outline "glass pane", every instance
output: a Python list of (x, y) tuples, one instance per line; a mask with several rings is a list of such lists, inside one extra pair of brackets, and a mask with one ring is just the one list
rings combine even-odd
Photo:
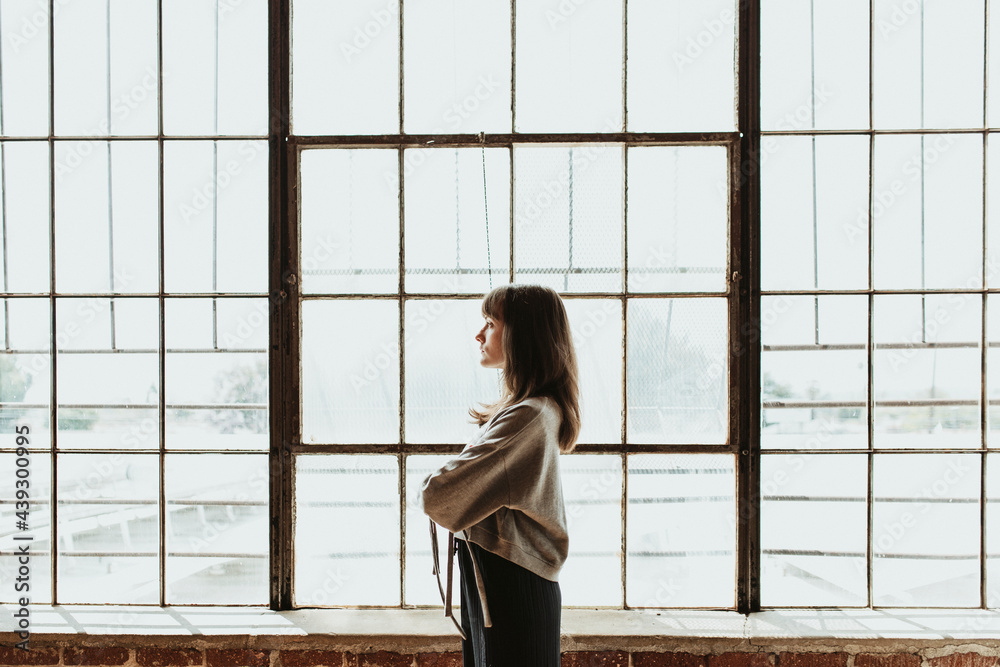
[(623, 172), (623, 153), (620, 145), (595, 145), (578, 147), (516, 147), (515, 152), (515, 276), (517, 282), (535, 282), (547, 285), (560, 292), (581, 291), (620, 291), (622, 286)]
[[(55, 128), (58, 135), (94, 136), (140, 134), (156, 135), (158, 122), (157, 23), (157, 0), (104, 0), (106, 2), (62, 3), (54, 14)], [(45, 82), (47, 75), (37, 79)]]
[(0, 448), (16, 448), (15, 426), (27, 426), (30, 434), (30, 445), (35, 448), (49, 449), (50, 443), (49, 429), (51, 385), (49, 315), (49, 302), (43, 299), (0, 299), (0, 319), (2, 323), (4, 344), (0, 352), (0, 403), (5, 404), (0, 410)]
[(766, 606), (866, 606), (867, 599), (867, 455), (766, 455), (761, 460), (761, 603)]
[(158, 152), (156, 142), (130, 141), (126, 142), (92, 142), (85, 144), (93, 151), (85, 157), (78, 156), (79, 146), (63, 143), (56, 143), (57, 180), (56, 185), (56, 265), (57, 288), (61, 293), (84, 292), (155, 292), (158, 288)]
[(246, 0), (239, 2), (192, 0), (173, 0), (163, 4), (163, 116), (165, 132), (170, 135), (265, 135), (267, 131), (267, 77), (268, 65), (267, 2), (263, 0)]
[[(152, 0), (112, 0), (110, 4), (111, 14), (110, 57), (110, 83), (111, 93), (110, 112), (110, 135), (153, 135), (157, 133), (158, 121), (157, 94), (158, 90), (157, 53), (157, 0)], [(60, 44), (60, 35), (56, 35), (56, 45)], [(56, 99), (60, 100), (60, 93), (56, 92)]]
[[(988, 14), (987, 37), (988, 42), (987, 49), (988, 56), (986, 89), (988, 114), (987, 123), (989, 127), (1000, 127), (1000, 77), (1000, 51), (997, 47), (1000, 36), (1000, 14), (994, 11)], [(994, 606), (1000, 606), (999, 598)]]
[[(431, 574), (433, 567), (428, 516), (423, 512), (421, 494), (424, 479), (453, 457), (452, 455), (413, 455), (406, 458), (406, 545), (405, 604), (441, 606), (441, 596), (434, 578)], [(437, 532), (439, 560), (443, 571), (440, 577), (441, 585), (445, 586), (448, 530), (439, 528)], [(457, 556), (454, 564), (453, 595), (452, 602), (457, 612), (459, 606), (460, 596)]]
[(873, 604), (880, 606), (930, 607), (979, 605), (980, 503), (980, 455), (944, 454), (875, 455), (874, 481), (873, 550), (874, 559)]
[[(510, 3), (471, 3), (460, 0), (411, 0), (402, 5), (404, 10), (404, 131), (408, 133), (449, 133), (509, 132), (511, 128), (511, 56)], [(391, 3), (383, 12), (395, 7)]]
[(994, 173), (1000, 163), (1000, 141), (996, 140), (993, 134), (988, 134), (987, 139), (987, 152), (986, 157), (987, 165), (986, 194), (987, 198), (986, 219), (986, 251), (985, 282), (987, 287), (995, 288), (1000, 286), (1000, 244), (996, 242), (1000, 237), (1000, 181), (1000, 177)]
[(166, 418), (166, 447), (180, 449), (267, 449), (269, 445), (267, 341), (268, 337), (268, 301), (261, 299), (167, 299), (165, 303), (166, 357), (165, 362)]
[(347, 3), (333, 3), (326, 0), (292, 0), (292, 127), (295, 134), (371, 134), (396, 133), (399, 129), (399, 4), (383, 0), (357, 0)]
[(578, 364), (582, 421), (578, 443), (620, 443), (622, 436), (622, 400), (623, 368), (621, 351), (623, 322), (620, 300), (565, 299), (564, 301), (573, 335), (573, 341)]
[(400, 605), (399, 473), (397, 458), (390, 456), (305, 455), (297, 457), (295, 475), (294, 590), (293, 597), (295, 606)]
[(165, 283), (167, 292), (266, 292), (268, 267), (267, 202), (268, 149), (265, 142), (245, 141), (191, 142), (168, 142), (164, 147), (165, 170), (164, 177)]
[(980, 344), (982, 307), (979, 295), (881, 295), (875, 297), (874, 336), (875, 448), (952, 448), (981, 446), (981, 429), (980, 399), (982, 385)]
[(630, 291), (723, 292), (727, 290), (729, 210), (729, 192), (727, 154), (725, 147), (655, 147), (651, 148), (630, 148), (628, 158), (628, 282)]
[(108, 87), (107, 52), (110, 44), (108, 14), (110, 10), (109, 2), (71, 3), (53, 17), (54, 28), (55, 126), (57, 134), (80, 136), (99, 133), (102, 120), (106, 127), (110, 119), (107, 111), (109, 96)]
[(49, 131), (49, 89), (47, 85), (38, 85), (38, 81), (48, 81), (49, 63), (49, 15), (44, 6), (39, 6), (36, 0), (8, 0), (0, 4), (0, 45), (3, 67), (0, 73), (0, 85), (5, 94), (0, 114), (1, 134), (7, 136), (47, 136)]
[(986, 362), (987, 416), (988, 427), (987, 436), (987, 446), (991, 448), (1000, 448), (1000, 299), (990, 293), (987, 297), (987, 339)]
[(516, 97), (515, 132), (617, 132), (623, 129), (623, 17), (622, 0), (614, 0), (582, 6), (562, 0), (517, 0), (516, 5)]
[(398, 152), (394, 150), (338, 150), (306, 150), (301, 153), (300, 199), (302, 288), (304, 293), (344, 293), (397, 292), (399, 283), (399, 207)]
[(64, 454), (58, 457), (58, 523), (59, 551), (57, 555), (59, 598), (62, 603), (83, 603), (156, 604), (158, 597), (158, 517), (157, 496), (158, 484), (157, 455), (117, 454)]
[(437, 301), (411, 300), (406, 303), (405, 355), (406, 361), (406, 441), (410, 443), (467, 443), (479, 427), (470, 421), (468, 409), (480, 403), (495, 401), (499, 396), (501, 371), (480, 366), (479, 344), (474, 338), (483, 325), (480, 301)]
[(165, 457), (166, 520), (167, 524), (166, 595), (168, 604), (266, 604), (268, 599), (268, 572), (269, 530), (267, 457), (263, 455), (175, 455)]
[(867, 128), (869, 124), (869, 53), (870, 15), (869, 0), (840, 0), (836, 2), (823, 2), (795, 0), (764, 0), (761, 5), (761, 121), (763, 130), (786, 130)]
[(762, 343), (761, 366), (761, 447), (766, 448), (842, 449), (851, 448), (867, 448), (868, 320), (868, 299), (864, 296), (763, 296), (761, 303), (761, 327)]
[(74, 299), (57, 300), (56, 329), (67, 333), (63, 339), (57, 338), (58, 447), (63, 448), (128, 448), (157, 449), (159, 445), (157, 432), (158, 376), (158, 304), (156, 299)]
[[(469, 423), (467, 416), (469, 407), (477, 403), (495, 400), (499, 394), (500, 373), (479, 367), (478, 345), (473, 338), (482, 325), (479, 301), (419, 301), (407, 302), (406, 360), (407, 408), (406, 441), (413, 443), (465, 443), (475, 430)], [(621, 403), (613, 388), (621, 386), (621, 311), (619, 302), (567, 299), (565, 303), (573, 332), (581, 383), (581, 405), (584, 416), (579, 443), (619, 442), (621, 438)], [(467, 354), (456, 354), (466, 348)]]
[(560, 456), (560, 466), (570, 541), (569, 555), (560, 576), (563, 604), (569, 606), (622, 606), (621, 569), (622, 565), (621, 528), (622, 460), (619, 456), (597, 455)]
[(983, 145), (981, 136), (938, 135), (921, 136), (905, 135), (876, 137), (873, 212), (875, 235), (874, 281), (877, 288), (934, 288), (977, 287), (982, 284), (983, 242)]
[(733, 457), (726, 455), (635, 455), (628, 457), (627, 576), (627, 604), (632, 607), (733, 607), (735, 600), (735, 474)]
[(484, 154), (479, 148), (455, 149), (411, 149), (404, 151), (406, 266), (406, 291), (411, 292), (468, 292), (485, 293), (495, 284), (507, 282), (509, 274), (509, 245), (510, 189), (509, 153), (507, 149), (489, 149)]
[(307, 301), (302, 304), (302, 348), (301, 386), (303, 443), (396, 443), (399, 438), (399, 314), (397, 301)]
[(13, 292), (48, 292), (50, 283), (49, 232), (50, 217), (49, 196), (49, 148), (44, 142), (0, 142), (3, 159), (1, 166), (5, 186), (0, 196), (4, 207), (1, 211), (6, 236), (3, 257), (3, 289)]
[(26, 298), (24, 299), (3, 299), (0, 303), (4, 310), (3, 330), (0, 335), (6, 351), (25, 353), (32, 352), (48, 352), (50, 343), (49, 326), (49, 304), (46, 298)]
[(723, 444), (728, 438), (727, 305), (724, 299), (633, 299), (628, 303), (627, 382), (628, 443), (681, 443)]
[(1000, 454), (991, 454), (986, 457), (987, 461), (986, 516), (986, 549), (987, 553), (986, 570), (987, 607), (996, 608), (1000, 607)]
[(697, 3), (655, 0), (632, 1), (627, 3), (628, 52), (627, 65), (628, 130), (633, 131), (652, 131), (661, 132), (735, 130), (735, 99), (736, 73), (733, 67), (736, 55), (736, 3), (732, 0), (710, 0)]
[[(869, 138), (864, 136), (764, 137), (762, 145), (769, 153), (761, 174), (761, 239), (762, 285), (764, 289), (863, 289), (868, 287), (869, 237)], [(876, 220), (880, 210), (876, 205)]]
[(916, 1), (901, 3), (894, 0), (875, 0), (873, 6), (875, 26), (873, 50), (874, 68), (874, 120), (876, 128), (920, 128), (981, 127), (983, 123), (984, 39), (984, 0), (955, 0), (945, 3)]
[[(51, 506), (51, 456), (46, 452), (33, 452), (26, 456), (16, 456), (14, 452), (4, 452), (0, 457), (0, 517), (3, 522), (4, 533), (0, 540), (0, 572), (6, 585), (0, 588), (0, 602), (11, 603), (26, 593), (15, 589), (15, 580), (23, 563), (19, 563), (17, 554), (21, 545), (27, 545), (29, 560), (27, 572), (30, 602), (38, 604), (51, 602)], [(47, 433), (44, 441), (39, 439), (39, 434), (33, 427), (27, 434), (30, 447), (48, 447)], [(14, 428), (3, 430), (2, 439), (4, 445), (15, 446)], [(18, 490), (28, 490), (27, 509), (16, 507)], [(18, 511), (27, 511), (26, 529), (18, 529)]]

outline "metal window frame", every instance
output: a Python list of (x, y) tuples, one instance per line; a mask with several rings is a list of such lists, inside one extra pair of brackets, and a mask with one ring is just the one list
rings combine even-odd
[[(759, 0), (741, 0), (738, 4), (737, 44), (739, 67), (737, 80), (738, 116), (737, 131), (716, 133), (506, 133), (440, 136), (403, 134), (402, 48), (400, 52), (400, 125), (398, 135), (351, 137), (297, 137), (290, 133), (290, 0), (268, 0), (268, 200), (269, 400), (269, 606), (273, 609), (292, 609), (294, 455), (301, 453), (341, 452), (397, 454), (401, 466), (409, 453), (457, 451), (459, 446), (414, 445), (305, 447), (299, 442), (300, 317), (297, 159), (302, 148), (350, 145), (396, 147), (402, 161), (403, 149), (434, 139), (439, 146), (507, 147), (526, 144), (620, 143), (627, 168), (629, 146), (688, 145), (726, 145), (730, 172), (729, 272), (726, 292), (702, 294), (629, 293), (601, 294), (575, 293), (567, 297), (616, 299), (622, 302), (623, 327), (629, 300), (639, 298), (708, 296), (728, 299), (730, 420), (727, 445), (627, 445), (623, 427), (622, 444), (579, 446), (578, 452), (619, 454), (626, 473), (628, 455), (636, 453), (734, 453), (736, 465), (737, 541), (735, 608), (746, 614), (759, 608), (759, 433), (753, 426), (759, 422), (759, 233)], [(167, 142), (186, 141), (262, 140), (258, 135), (164, 136), (163, 101), (163, 0), (157, 0), (157, 134), (99, 137), (110, 147), (112, 142), (155, 141), (157, 146), (158, 195), (157, 228), (158, 288), (151, 293), (58, 293), (56, 283), (56, 145), (94, 138), (55, 134), (55, 0), (48, 0), (48, 129), (46, 137), (2, 137), (3, 142), (32, 141), (47, 142), (49, 163), (49, 290), (28, 294), (1, 293), (6, 309), (6, 298), (35, 298), (48, 300), (50, 328), (50, 424), (57, 425), (57, 348), (56, 341), (57, 303), (65, 298), (156, 298), (158, 310), (158, 449), (134, 453), (157, 457), (159, 605), (165, 605), (166, 534), (165, 445), (165, 355), (165, 303), (171, 298), (263, 297), (256, 293), (168, 293), (164, 281), (164, 155)], [(53, 496), (50, 506), (50, 570), (53, 604), (58, 604), (58, 499)], [(58, 428), (50, 429), (50, 488), (57, 490)], [(628, 57), (627, 0), (623, 0), (623, 58)], [(448, 296), (404, 293), (401, 273), (398, 301)], [(627, 127), (627, 69), (623, 60), (623, 127)], [(516, 0), (511, 0), (511, 49), (516, 50)], [(625, 507), (623, 503), (622, 559), (623, 595), (626, 557)], [(405, 550), (405, 510), (401, 506), (401, 549)], [(623, 236), (623, 267), (627, 273), (627, 236)], [(627, 474), (623, 474), (622, 501), (627, 501)], [(517, 61), (512, 58), (512, 97)], [(400, 311), (400, 347), (403, 334), (402, 307)], [(72, 450), (96, 453), (120, 450)], [(399, 40), (402, 45), (403, 25), (400, 19)], [(511, 235), (513, 239), (513, 209), (511, 205)], [(513, 243), (509, 266), (513, 267)]]
[[(273, 609), (292, 609), (294, 456), (306, 453), (390, 453), (399, 457), (402, 495), (405, 491), (405, 457), (412, 453), (458, 451), (458, 445), (403, 445), (401, 420), (399, 445), (301, 445), (299, 382), (301, 294), (299, 290), (298, 156), (304, 148), (327, 146), (395, 147), (402, 161), (403, 149), (433, 140), (436, 146), (505, 147), (534, 143), (561, 144), (599, 142), (621, 144), (627, 160), (628, 147), (663, 145), (726, 145), (730, 153), (730, 272), (727, 293), (667, 295), (671, 297), (723, 296), (728, 302), (730, 419), (727, 445), (627, 445), (624, 434), (620, 445), (580, 445), (578, 452), (620, 454), (625, 472), (629, 453), (727, 453), (735, 455), (737, 520), (735, 609), (745, 614), (760, 610), (760, 470), (762, 454), (866, 454), (868, 470), (867, 525), (868, 607), (872, 607), (872, 546), (874, 455), (960, 452), (980, 458), (980, 608), (988, 608), (986, 581), (986, 460), (1000, 451), (988, 446), (988, 407), (998, 402), (988, 398), (985, 375), (988, 349), (1000, 345), (989, 341), (986, 318), (987, 299), (1000, 291), (985, 281), (988, 257), (986, 196), (989, 140), (999, 130), (989, 128), (988, 97), (984, 94), (983, 128), (890, 130), (873, 128), (874, 0), (869, 1), (869, 129), (762, 131), (760, 119), (760, 0), (740, 0), (737, 7), (737, 132), (725, 133), (604, 133), (408, 135), (403, 132), (402, 47), (400, 51), (400, 133), (375, 136), (294, 136), (290, 130), (291, 0), (268, 0), (268, 207), (269, 393), (270, 445), (268, 450), (270, 542), (269, 606)], [(770, 135), (812, 137), (861, 135), (869, 137), (869, 227), (868, 288), (859, 290), (771, 290), (764, 295), (864, 294), (868, 303), (867, 450), (760, 450), (761, 297), (760, 176), (761, 137)], [(876, 289), (874, 285), (874, 235), (872, 219), (876, 137), (894, 135), (925, 136), (939, 134), (983, 136), (983, 286), (969, 289)], [(888, 450), (874, 448), (873, 340), (874, 297), (885, 294), (979, 294), (982, 307), (980, 346), (983, 383), (979, 400), (982, 441), (978, 449)], [(47, 292), (27, 294), (0, 293), (5, 308), (7, 298), (47, 299), (50, 324), (50, 424), (57, 425), (56, 378), (57, 355), (55, 332), (57, 303), (64, 298), (96, 297), (109, 299), (145, 297), (157, 300), (159, 317), (158, 381), (159, 448), (141, 453), (158, 458), (159, 550), (159, 605), (165, 605), (165, 416), (165, 302), (169, 298), (263, 297), (255, 293), (170, 294), (164, 286), (164, 144), (174, 141), (262, 140), (262, 136), (163, 136), (163, 1), (157, 0), (157, 135), (99, 137), (110, 149), (112, 142), (156, 141), (158, 158), (158, 290), (154, 293), (60, 294), (56, 289), (56, 146), (61, 142), (90, 140), (94, 137), (56, 136), (55, 126), (54, 0), (48, 0), (48, 46), (49, 127), (46, 137), (0, 137), (0, 162), (6, 142), (29, 141), (47, 142), (49, 165), (49, 284)], [(58, 502), (54, 496), (49, 504), (52, 604), (57, 604)], [(624, 321), (629, 299), (665, 295), (628, 293), (626, 284), (622, 294), (571, 294), (569, 298), (596, 297), (621, 300)], [(401, 270), (399, 294), (376, 297), (404, 301), (423, 298), (466, 298), (470, 295), (412, 294), (403, 291)], [(57, 485), (57, 428), (50, 429), (50, 483), (54, 495)], [(989, 44), (989, 0), (985, 0), (984, 93), (988, 84)], [(511, 0), (511, 49), (516, 49), (516, 0)], [(624, 55), (627, 59), (627, 0), (623, 0)], [(401, 507), (401, 548), (405, 554), (405, 508)], [(623, 505), (622, 548), (624, 589), (626, 542)], [(371, 298), (357, 295), (321, 295), (314, 298)], [(400, 346), (403, 350), (403, 311), (400, 307)], [(627, 499), (627, 474), (623, 474), (622, 501)], [(627, 106), (623, 107), (623, 127), (627, 127)], [(623, 105), (628, 91), (625, 67)], [(400, 18), (399, 39), (402, 45), (404, 27)], [(516, 61), (512, 59), (512, 97)]]
[[(983, 127), (927, 128), (924, 119), (924, 5), (920, 10), (921, 98), (920, 127), (909, 129), (876, 128), (874, 121), (875, 35), (875, 0), (868, 0), (869, 33), (868, 38), (868, 128), (846, 130), (810, 129), (759, 130), (758, 136), (812, 138), (815, 182), (815, 137), (868, 136), (868, 190), (867, 287), (863, 289), (820, 289), (817, 279), (814, 289), (768, 289), (763, 296), (793, 296), (855, 295), (867, 297), (867, 339), (863, 345), (821, 345), (817, 340), (815, 345), (763, 346), (757, 356), (759, 366), (761, 351), (776, 349), (864, 349), (866, 353), (867, 376), (866, 399), (849, 403), (853, 406), (866, 408), (867, 447), (854, 449), (812, 449), (790, 448), (758, 450), (758, 464), (761, 456), (801, 455), (822, 456), (844, 454), (866, 455), (867, 465), (867, 493), (864, 499), (867, 508), (866, 551), (863, 555), (866, 560), (866, 603), (857, 608), (880, 608), (874, 601), (874, 560), (875, 457), (912, 454), (953, 454), (978, 455), (980, 470), (979, 496), (974, 501), (979, 505), (979, 604), (974, 607), (940, 607), (948, 609), (991, 609), (987, 586), (987, 505), (992, 502), (987, 495), (987, 464), (990, 454), (1000, 455), (1000, 449), (989, 447), (988, 409), (1000, 402), (987, 396), (987, 356), (990, 349), (1000, 345), (990, 341), (987, 330), (987, 305), (990, 295), (1000, 293), (1000, 285), (991, 287), (988, 280), (988, 151), (990, 135), (998, 136), (998, 131), (989, 125), (988, 89), (989, 69), (990, 0), (984, 0), (983, 71)], [(874, 283), (875, 230), (874, 225), (876, 146), (878, 137), (891, 136), (919, 137), (922, 155), (925, 137), (941, 135), (981, 135), (983, 143), (982, 158), (982, 283), (980, 287), (928, 288), (924, 281), (924, 211), (921, 205), (921, 288), (877, 288)], [(964, 348), (976, 347), (980, 353), (981, 388), (978, 398), (965, 400), (877, 400), (879, 406), (895, 407), (919, 405), (978, 405), (980, 409), (980, 442), (978, 448), (875, 448), (875, 407), (874, 357), (876, 350)], [(976, 342), (954, 343), (876, 343), (874, 335), (875, 299), (884, 295), (913, 295), (924, 296), (956, 294), (981, 297), (981, 332)], [(768, 401), (761, 407), (815, 407), (816, 403), (805, 401)], [(922, 198), (925, 192), (924, 176), (925, 164), (922, 160), (920, 189)], [(760, 233), (759, 210), (753, 225), (756, 234)], [(760, 297), (760, 270), (757, 266), (757, 293)], [(879, 498), (882, 502), (915, 500)], [(830, 401), (830, 406), (837, 407), (848, 402)], [(783, 605), (779, 608), (810, 608), (797, 605)], [(811, 67), (815, 70), (815, 56), (813, 52)], [(815, 104), (813, 100), (813, 126), (815, 122)], [(756, 609), (761, 609), (758, 596)], [(926, 328), (926, 314), (922, 319)]]
[[(166, 348), (164, 310), (168, 299), (191, 298), (213, 299), (213, 307), (219, 298), (262, 299), (267, 295), (261, 292), (239, 292), (171, 293), (166, 291), (164, 280), (164, 163), (165, 145), (170, 142), (212, 142), (214, 154), (220, 141), (233, 142), (244, 140), (262, 141), (268, 137), (261, 135), (219, 135), (217, 125), (215, 135), (165, 135), (163, 117), (163, 0), (155, 0), (156, 28), (157, 134), (120, 136), (110, 133), (106, 136), (80, 136), (56, 133), (55, 36), (56, 0), (47, 0), (47, 54), (48, 128), (45, 136), (4, 136), (0, 125), (0, 161), (4, 160), (5, 144), (20, 142), (46, 143), (48, 153), (48, 253), (49, 269), (47, 290), (34, 292), (10, 292), (7, 280), (5, 260), (3, 289), (0, 293), (6, 321), (8, 299), (46, 300), (48, 304), (49, 343), (47, 349), (16, 351), (20, 353), (48, 354), (49, 363), (49, 402), (34, 407), (47, 408), (50, 428), (48, 444), (34, 443), (28, 451), (48, 458), (51, 495), (47, 500), (49, 519), (49, 568), (51, 604), (59, 604), (59, 575), (58, 457), (64, 454), (112, 454), (157, 457), (157, 487), (155, 500), (115, 499), (115, 503), (158, 504), (158, 545), (155, 552), (85, 552), (63, 556), (130, 555), (157, 557), (159, 607), (166, 604), (166, 557), (185, 554), (167, 550), (166, 519), (165, 458), (167, 454), (253, 454), (262, 457), (263, 451), (252, 449), (215, 450), (193, 449), (167, 449), (165, 435), (166, 396), (163, 390), (166, 354), (186, 351)], [(155, 292), (119, 292), (115, 290), (113, 271), (109, 271), (111, 283), (108, 291), (62, 293), (57, 290), (56, 275), (56, 151), (58, 145), (85, 141), (105, 145), (108, 158), (108, 191), (110, 208), (112, 181), (111, 151), (113, 145), (135, 141), (155, 142), (157, 153), (157, 186), (156, 253), (158, 286)], [(92, 407), (110, 407), (156, 409), (158, 418), (158, 446), (154, 449), (86, 448), (58, 449), (58, 408), (86, 407), (59, 402), (57, 398), (57, 365), (61, 355), (102, 352), (110, 350), (59, 350), (57, 343), (57, 312), (60, 301), (87, 298), (107, 299), (112, 320), (112, 352), (157, 354), (158, 397), (155, 404), (118, 406), (107, 404)], [(120, 350), (114, 346), (114, 300), (141, 298), (158, 303), (158, 343), (156, 348)], [(111, 105), (110, 3), (107, 5), (108, 51), (106, 62), (109, 78), (106, 110), (110, 123)], [(204, 502), (199, 505), (255, 505), (241, 501)], [(6, 199), (4, 195), (3, 211), (4, 236), (3, 251), (6, 257)], [(109, 237), (110, 262), (114, 259), (112, 227)], [(242, 557), (261, 558), (259, 554), (238, 554)], [(265, 405), (250, 405), (249, 409), (267, 409)], [(6, 190), (5, 169), (0, 189)], [(205, 602), (183, 606), (214, 606)], [(216, 25), (218, 30), (219, 7), (215, 7)], [(212, 352), (235, 351), (216, 347)], [(5, 336), (8, 347), (0, 353), (9, 352), (9, 336)], [(217, 329), (213, 314), (213, 339)], [(93, 605), (107, 603), (91, 602), (76, 604)], [(33, 407), (20, 402), (17, 407)], [(237, 350), (249, 352), (265, 350)]]
[[(628, 301), (634, 298), (714, 296), (728, 299), (729, 429), (726, 445), (627, 445), (623, 430), (622, 444), (578, 446), (579, 453), (605, 453), (621, 455), (623, 467), (622, 501), (627, 499), (627, 455), (634, 453), (726, 453), (735, 455), (737, 519), (735, 609), (744, 614), (759, 609), (759, 432), (752, 427), (759, 422), (759, 235), (756, 228), (759, 217), (759, 0), (739, 0), (737, 42), (739, 67), (737, 81), (738, 108), (737, 131), (717, 133), (509, 133), (441, 135), (405, 134), (403, 128), (403, 1), (399, 3), (399, 132), (389, 136), (295, 136), (290, 130), (290, 0), (269, 0), (270, 71), (269, 75), (270, 127), (270, 281), (271, 325), (270, 358), (271, 586), (270, 609), (293, 609), (293, 524), (295, 455), (328, 453), (395, 454), (399, 461), (400, 497), (405, 497), (405, 457), (410, 454), (459, 452), (461, 445), (404, 445), (405, 392), (400, 391), (400, 442), (386, 445), (303, 445), (300, 440), (300, 316), (302, 300), (374, 298), (399, 301), (399, 347), (403, 356), (403, 302), (415, 299), (468, 299), (470, 294), (416, 294), (403, 291), (405, 237), (400, 229), (400, 281), (397, 295), (303, 295), (300, 290), (298, 219), (298, 158), (303, 149), (323, 147), (369, 147), (396, 148), (400, 162), (400, 193), (403, 189), (403, 150), (408, 147), (424, 147), (432, 140), (435, 146), (504, 147), (511, 151), (511, 195), (513, 200), (513, 145), (612, 142), (622, 146), (626, 172), (628, 147), (663, 145), (727, 145), (730, 176), (729, 274), (724, 292), (705, 294), (631, 294), (624, 283), (622, 293), (572, 293), (567, 298), (597, 297), (621, 301), (624, 328)], [(512, 129), (516, 70), (516, 0), (511, 0), (511, 62)], [(626, 535), (622, 506), (622, 595), (625, 591)], [(623, 61), (623, 127), (627, 128), (627, 69)], [(405, 504), (400, 505), (401, 558), (405, 561)], [(627, 58), (627, 0), (623, 0), (623, 56)], [(623, 253), (627, 255), (627, 235), (623, 240)], [(513, 272), (513, 241), (509, 266)], [(406, 581), (403, 563), (400, 584)], [(511, 228), (515, 210), (511, 201)], [(404, 382), (401, 359), (400, 384)]]

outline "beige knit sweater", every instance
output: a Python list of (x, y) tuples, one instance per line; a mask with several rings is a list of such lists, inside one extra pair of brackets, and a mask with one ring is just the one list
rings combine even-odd
[(568, 552), (567, 524), (559, 470), (558, 432), (562, 414), (557, 403), (548, 396), (530, 398), (502, 409), (480, 429), (459, 455), (428, 476), (423, 482), (422, 497), (424, 511), (438, 524), (466, 539), (551, 581), (556, 581)]

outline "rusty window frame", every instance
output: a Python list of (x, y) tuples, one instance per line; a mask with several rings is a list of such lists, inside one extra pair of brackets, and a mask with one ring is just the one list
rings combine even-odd
[[(403, 149), (433, 142), (435, 146), (502, 147), (533, 143), (562, 144), (598, 142), (621, 144), (626, 153), (624, 169), (627, 175), (627, 148), (633, 146), (691, 145), (726, 145), (730, 172), (729, 273), (726, 292), (711, 294), (725, 297), (728, 303), (730, 424), (726, 445), (581, 445), (577, 451), (617, 453), (623, 459), (633, 452), (724, 453), (735, 455), (737, 520), (735, 608), (744, 614), (759, 607), (759, 576), (757, 499), (759, 434), (751, 426), (759, 422), (759, 399), (753, 378), (759, 377), (759, 345), (752, 319), (759, 310), (759, 272), (755, 266), (759, 242), (756, 228), (759, 206), (759, 103), (758, 66), (740, 67), (737, 87), (738, 121), (736, 132), (708, 133), (642, 133), (634, 132), (551, 134), (511, 133), (434, 135), (404, 134), (402, 120), (403, 91), (402, 68), (403, 51), (400, 47), (399, 133), (391, 135), (363, 136), (295, 136), (290, 130), (290, 0), (270, 0), (270, 194), (271, 412), (271, 609), (293, 609), (293, 522), (295, 457), (300, 454), (345, 453), (390, 453), (399, 459), (400, 497), (405, 497), (405, 457), (410, 453), (460, 451), (461, 445), (431, 448), (403, 443), (403, 419), (397, 445), (304, 445), (301, 441), (300, 404), (300, 310), (304, 297), (300, 291), (297, 179), (299, 156), (303, 149), (325, 147), (393, 147), (399, 152), (401, 184)], [(738, 4), (737, 48), (740, 63), (754, 63), (758, 52), (758, 0), (741, 0)], [(400, 286), (396, 295), (333, 295), (308, 298), (375, 298), (399, 301), (399, 345), (403, 362), (403, 302), (413, 298), (469, 298), (465, 295), (405, 293), (402, 288), (404, 269), (400, 259)], [(567, 298), (599, 297), (620, 300), (624, 320), (627, 300), (664, 294), (629, 294), (626, 282), (620, 295), (574, 293)], [(400, 558), (405, 562), (405, 503), (400, 503)], [(627, 2), (623, 1), (623, 53), (627, 54)], [(624, 593), (625, 541), (623, 504), (622, 584)], [(512, 46), (514, 50), (515, 2), (511, 1)], [(627, 466), (623, 470), (622, 500), (626, 501)], [(405, 411), (405, 392), (400, 392), (401, 411)], [(402, 48), (403, 28), (401, 17), (398, 38)], [(406, 572), (401, 566), (401, 585)]]

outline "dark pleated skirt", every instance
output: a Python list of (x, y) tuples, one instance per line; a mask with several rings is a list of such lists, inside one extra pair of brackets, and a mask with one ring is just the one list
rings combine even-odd
[[(467, 637), (462, 643), (464, 667), (560, 667), (561, 590), (559, 584), (548, 580), (471, 542), (459, 540), (459, 559), (461, 598), (461, 623)], [(486, 589), (486, 598), (492, 621), (492, 627), (484, 628), (483, 612), (471, 559), (477, 559)]]

